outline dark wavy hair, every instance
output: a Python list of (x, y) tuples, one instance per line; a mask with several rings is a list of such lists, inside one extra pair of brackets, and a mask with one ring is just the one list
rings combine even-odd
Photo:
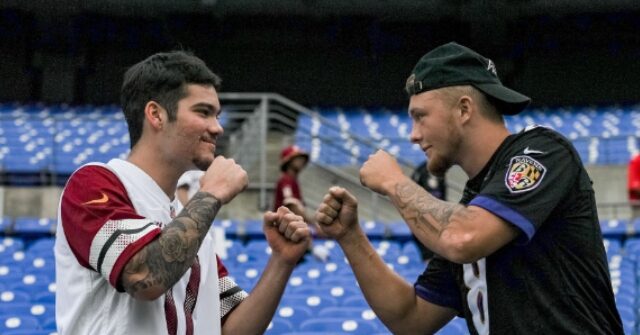
[(155, 101), (167, 110), (169, 121), (175, 121), (178, 101), (187, 95), (186, 84), (212, 85), (216, 90), (220, 89), (221, 79), (207, 67), (204, 61), (190, 53), (183, 51), (174, 51), (164, 53), (157, 53), (130, 67), (125, 73), (121, 93), (121, 103), (129, 131), (131, 149), (137, 143), (141, 136), (144, 117), (144, 108), (149, 101)]

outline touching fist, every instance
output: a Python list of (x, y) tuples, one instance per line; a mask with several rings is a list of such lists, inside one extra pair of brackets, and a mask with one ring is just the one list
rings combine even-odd
[(340, 187), (335, 186), (330, 188), (328, 193), (324, 197), (316, 212), (315, 217), (318, 226), (322, 233), (337, 240), (339, 240), (350, 232), (359, 228), (357, 210), (357, 199), (345, 189)]
[(400, 179), (404, 176), (402, 171), (395, 158), (383, 150), (378, 150), (377, 152), (369, 156), (369, 158), (363, 165), (360, 170), (360, 180), (362, 185), (378, 193), (385, 195), (391, 191), (390, 188)]
[(207, 170), (201, 179), (201, 190), (210, 193), (224, 204), (230, 202), (236, 195), (244, 190), (248, 184), (248, 177), (246, 171), (232, 159), (228, 159), (222, 156), (217, 156)]
[(264, 222), (263, 229), (267, 240), (272, 250), (275, 257), (280, 257), (287, 262), (291, 264), (296, 264), (308, 248), (311, 240), (311, 232), (307, 224), (301, 216), (295, 214), (282, 205), (276, 212), (269, 211), (264, 214)]

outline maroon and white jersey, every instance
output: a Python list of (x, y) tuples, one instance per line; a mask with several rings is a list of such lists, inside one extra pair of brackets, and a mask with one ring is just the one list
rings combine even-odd
[(115, 159), (106, 164), (97, 163), (83, 166), (71, 176), (61, 196), (55, 249), (57, 290), (56, 297), (56, 316), (59, 334), (221, 334), (221, 319), (248, 295), (228, 275), (226, 269), (214, 252), (214, 241), (210, 232), (203, 241), (194, 264), (174, 286), (163, 296), (153, 301), (144, 301), (135, 299), (118, 287), (118, 279), (130, 258), (159, 235), (165, 225), (171, 222), (177, 200), (172, 201), (148, 175), (136, 166), (124, 160)]

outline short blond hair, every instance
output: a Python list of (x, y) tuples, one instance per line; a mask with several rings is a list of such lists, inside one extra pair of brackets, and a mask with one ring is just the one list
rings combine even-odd
[(438, 91), (445, 100), (451, 105), (455, 104), (463, 96), (469, 96), (479, 107), (481, 114), (490, 120), (497, 122), (504, 122), (503, 116), (499, 112), (494, 104), (490, 101), (486, 95), (471, 85), (463, 85), (459, 86), (451, 86), (438, 89)]

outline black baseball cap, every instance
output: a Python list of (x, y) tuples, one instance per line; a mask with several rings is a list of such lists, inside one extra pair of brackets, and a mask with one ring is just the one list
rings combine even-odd
[(406, 83), (405, 89), (410, 96), (431, 90), (452, 86), (471, 85), (497, 101), (498, 109), (502, 114), (512, 115), (520, 112), (527, 107), (531, 100), (529, 97), (503, 86), (499, 78), (493, 61), (464, 46), (451, 42), (435, 48), (426, 54), (418, 61)]

